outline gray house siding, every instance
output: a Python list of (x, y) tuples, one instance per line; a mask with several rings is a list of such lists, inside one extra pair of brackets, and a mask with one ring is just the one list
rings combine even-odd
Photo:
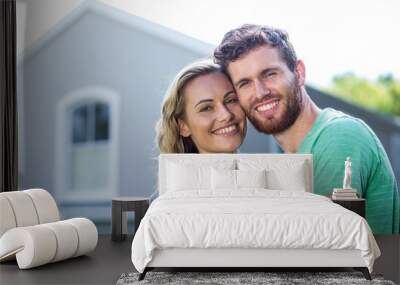
[(117, 92), (120, 97), (120, 130), (119, 161), (120, 165), (119, 190), (120, 195), (146, 195), (152, 192), (154, 181), (154, 172), (149, 164), (150, 158), (156, 156), (154, 149), (154, 126), (159, 114), (159, 106), (170, 79), (185, 64), (201, 56), (195, 53), (128, 27), (94, 13), (87, 12), (28, 60), (24, 65), (25, 106), (26, 160), (26, 171), (24, 180), (26, 187), (42, 187), (52, 192), (54, 185), (55, 170), (54, 160), (56, 128), (55, 122), (57, 105), (62, 96), (82, 87), (96, 85), (103, 86)]

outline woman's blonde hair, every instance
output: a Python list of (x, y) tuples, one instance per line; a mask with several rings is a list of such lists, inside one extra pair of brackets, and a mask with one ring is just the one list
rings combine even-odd
[(212, 62), (211, 60), (199, 60), (183, 68), (176, 76), (170, 85), (165, 95), (161, 109), (161, 117), (156, 126), (156, 138), (159, 149), (161, 153), (198, 153), (198, 149), (190, 137), (184, 137), (180, 135), (180, 129), (178, 119), (182, 119), (184, 116), (184, 109), (185, 103), (183, 90), (188, 83), (197, 77), (216, 72), (222, 72), (221, 66)]

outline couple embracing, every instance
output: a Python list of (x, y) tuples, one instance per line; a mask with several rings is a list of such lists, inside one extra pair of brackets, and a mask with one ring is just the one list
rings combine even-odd
[(343, 175), (343, 164), (347, 156), (352, 158), (352, 186), (357, 189), (359, 197), (366, 198), (366, 211), (367, 221), (375, 234), (400, 234), (400, 214), (399, 193), (395, 177), (388, 158), (382, 145), (372, 130), (361, 120), (330, 108), (321, 109), (311, 100), (305, 88), (305, 64), (297, 58), (295, 51), (285, 32), (279, 29), (255, 25), (245, 25), (227, 33), (218, 47), (214, 50), (214, 61), (201, 61), (193, 63), (179, 72), (170, 86), (162, 106), (162, 115), (157, 127), (157, 141), (161, 153), (233, 153), (237, 151), (245, 138), (246, 130), (246, 116), (259, 132), (273, 135), (285, 153), (312, 153), (314, 162), (314, 192), (318, 194), (329, 195), (333, 189), (341, 186)]

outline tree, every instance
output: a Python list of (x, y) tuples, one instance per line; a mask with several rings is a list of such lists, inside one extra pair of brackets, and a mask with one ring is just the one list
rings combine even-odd
[(395, 79), (392, 74), (383, 75), (379, 76), (377, 80), (374, 81), (358, 77), (352, 73), (346, 73), (334, 77), (332, 86), (327, 91), (346, 100), (360, 105), (370, 109), (380, 111), (391, 115), (400, 116), (400, 81)]

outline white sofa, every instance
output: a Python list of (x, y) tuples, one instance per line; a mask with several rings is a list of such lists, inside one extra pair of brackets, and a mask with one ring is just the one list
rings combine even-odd
[(54, 199), (46, 190), (40, 189), (28, 189), (30, 190), (6, 192), (0, 193), (0, 262), (16, 259), (20, 269), (26, 269), (83, 255), (95, 249), (98, 238), (98, 233), (96, 227), (93, 222), (85, 218), (77, 218), (60, 221), (60, 217), (58, 208)]

